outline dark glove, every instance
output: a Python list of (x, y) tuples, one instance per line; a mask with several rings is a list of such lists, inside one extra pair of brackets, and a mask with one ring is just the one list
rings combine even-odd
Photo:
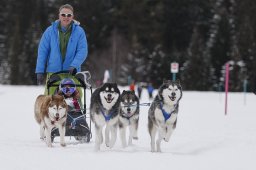
[(44, 78), (44, 74), (42, 73), (37, 73), (37, 83), (38, 85), (42, 85), (43, 83)]
[(70, 67), (69, 70), (69, 72), (71, 75), (75, 75), (77, 72), (76, 68), (72, 67)]

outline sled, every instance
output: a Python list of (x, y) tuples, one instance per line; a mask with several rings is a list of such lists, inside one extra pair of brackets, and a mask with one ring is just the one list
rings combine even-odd
[[(92, 87), (89, 81), (91, 77), (90, 72), (88, 71), (79, 72), (74, 75), (70, 75), (68, 71), (63, 71), (55, 73), (54, 73), (48, 77), (47, 84), (46, 83), (48, 95), (52, 95), (57, 93), (58, 91), (61, 80), (65, 78), (71, 78), (75, 81), (75, 85), (77, 89), (79, 89), (80, 94), (84, 94), (80, 96), (80, 109), (68, 109), (68, 112), (66, 124), (66, 131), (65, 136), (72, 136), (78, 141), (82, 143), (89, 143), (91, 138), (92, 138), (91, 127), (91, 119), (89, 115), (86, 111), (86, 89), (89, 89), (91, 94), (92, 94)], [(55, 136), (60, 136), (57, 128), (53, 128), (51, 134), (51, 138), (53, 143)], [(89, 126), (88, 124), (87, 122), (89, 122)]]

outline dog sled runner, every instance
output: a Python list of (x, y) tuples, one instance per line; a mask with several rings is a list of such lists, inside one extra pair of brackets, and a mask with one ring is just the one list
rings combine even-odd
[[(75, 86), (79, 91), (81, 95), (79, 100), (80, 102), (80, 109), (75, 109), (69, 108), (68, 111), (67, 119), (66, 124), (66, 131), (65, 136), (72, 136), (78, 141), (84, 143), (88, 143), (92, 137), (91, 128), (91, 119), (89, 115), (86, 111), (86, 89), (89, 89), (91, 94), (92, 94), (92, 88), (90, 83), (89, 82), (91, 76), (89, 71), (79, 72), (75, 75), (72, 75), (67, 72), (69, 71), (63, 71), (55, 73), (51, 75), (50, 75), (47, 81), (47, 87), (48, 95), (52, 95), (57, 93), (59, 90), (60, 85), (61, 81), (65, 78), (70, 78), (75, 81)], [(56, 136), (60, 136), (57, 128), (53, 128), (51, 134), (51, 138), (53, 142)]]

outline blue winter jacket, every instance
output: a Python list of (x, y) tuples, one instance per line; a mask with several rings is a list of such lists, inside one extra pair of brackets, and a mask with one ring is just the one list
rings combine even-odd
[(72, 30), (67, 47), (66, 55), (63, 62), (60, 49), (59, 34), (58, 26), (60, 22), (58, 20), (54, 22), (49, 26), (43, 34), (39, 44), (38, 50), (38, 54), (36, 68), (36, 73), (45, 73), (43, 72), (52, 73), (67, 70), (71, 67), (77, 68), (77, 71), (81, 71), (81, 65), (87, 57), (88, 52), (86, 35), (82, 27), (79, 26), (79, 22), (74, 21), (72, 25)]

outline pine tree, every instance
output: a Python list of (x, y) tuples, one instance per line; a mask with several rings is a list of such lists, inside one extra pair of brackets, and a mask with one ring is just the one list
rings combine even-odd
[(193, 36), (192, 34), (191, 43), (188, 52), (188, 58), (186, 62), (183, 66), (183, 71), (182, 75), (181, 80), (183, 83), (183, 87), (184, 89), (195, 90), (203, 90), (205, 91), (214, 89), (211, 80), (211, 73), (212, 66), (211, 68), (211, 63), (208, 62), (209, 60), (202, 59), (204, 58), (204, 51), (205, 49), (203, 36), (199, 32), (197, 27), (194, 27)]
[(1, 24), (0, 31), (0, 84), (9, 84), (8, 78), (9, 80), (8, 67), (7, 52), (6, 47), (7, 49), (7, 39), (8, 37), (6, 35), (7, 31), (6, 22), (8, 17), (8, 13), (6, 12), (4, 12), (7, 7), (7, 2), (5, 1), (3, 1), (0, 7), (0, 11), (3, 11), (2, 16), (1, 18), (0, 16), (0, 26)]

